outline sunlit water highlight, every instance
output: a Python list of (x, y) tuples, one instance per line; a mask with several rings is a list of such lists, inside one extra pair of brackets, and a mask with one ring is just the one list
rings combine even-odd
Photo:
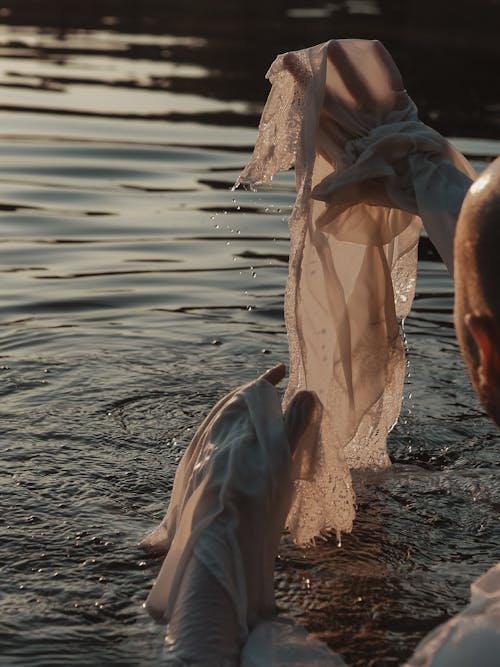
[[(7, 665), (159, 665), (164, 629), (149, 621), (141, 606), (160, 563), (144, 557), (135, 544), (163, 516), (178, 460), (201, 418), (221, 394), (288, 356), (282, 311), (288, 249), (287, 216), (294, 201), (292, 174), (278, 178), (271, 193), (232, 193), (229, 189), (249, 154), (256, 130), (195, 119), (192, 114), (248, 113), (252, 105), (159, 90), (158, 78), (167, 83), (204, 75), (191, 66), (128, 58), (130, 48), (169, 49), (177, 40), (164, 37), (93, 32), (72, 36), (70, 50), (55, 35), (24, 28), (16, 31), (2, 29), (0, 144), (0, 275), (0, 394), (1, 541), (0, 662)], [(393, 467), (383, 474), (358, 480), (358, 516), (353, 534), (344, 536), (340, 550), (332, 540), (305, 551), (284, 543), (277, 565), (276, 585), (279, 606), (338, 650), (350, 665), (398, 665), (426, 632), (458, 610), (468, 598), (468, 582), (500, 557), (498, 436), (480, 408), (467, 381), (452, 327), (453, 284), (424, 239), (414, 309), (405, 324), (409, 363), (402, 417), (389, 438)], [(500, 144), (486, 139), (456, 139), (480, 170)], [(201, 48), (200, 40), (184, 40), (190, 48)]]

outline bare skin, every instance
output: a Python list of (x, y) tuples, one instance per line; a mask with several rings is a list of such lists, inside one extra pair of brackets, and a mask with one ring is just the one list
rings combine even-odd
[[(284, 413), (285, 428), (292, 453), (294, 452), (303, 434), (310, 422), (315, 405), (314, 395), (309, 391), (299, 391), (293, 398)], [(262, 374), (261, 378), (276, 386), (285, 377), (286, 369), (285, 365), (281, 363)]]
[(455, 326), (460, 347), (474, 388), (489, 414), (500, 428), (500, 296), (498, 292), (500, 273), (498, 261), (498, 250), (500, 246), (500, 157), (489, 166), (471, 187), (464, 201), (457, 226), (455, 241)]

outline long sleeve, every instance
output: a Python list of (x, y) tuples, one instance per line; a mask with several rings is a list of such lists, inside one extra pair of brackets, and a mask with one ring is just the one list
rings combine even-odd
[(471, 585), (471, 603), (461, 612), (447, 622), (437, 628), (422, 641), (405, 667), (494, 667), (498, 666), (500, 658), (500, 562), (484, 574)]

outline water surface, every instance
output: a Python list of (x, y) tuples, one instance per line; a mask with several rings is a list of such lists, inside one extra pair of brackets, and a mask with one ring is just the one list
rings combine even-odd
[[(277, 51), (327, 39), (324, 17), (337, 18), (340, 34), (356, 25), (366, 37), (381, 16), (404, 65), (411, 61), (411, 40), (405, 50), (396, 36), (397, 21), (381, 1), (304, 8), (295, 3), (274, 12), (270, 30), (263, 30), (254, 61), (249, 59), (253, 34), (243, 32), (243, 20), (232, 14), (227, 19), (239, 41), (237, 47), (215, 20), (150, 24), (128, 22), (126, 14), (89, 14), (83, 30), (72, 26), (70, 11), (63, 30), (51, 16), (10, 12), (0, 30), (0, 274), (0, 433), (1, 533), (0, 662), (6, 665), (159, 665), (164, 629), (149, 620), (141, 607), (160, 563), (143, 555), (135, 545), (163, 515), (179, 459), (203, 414), (228, 390), (288, 357), (282, 307), (288, 255), (287, 218), (294, 200), (292, 173), (279, 176), (271, 193), (232, 193), (229, 189), (250, 153), (267, 87), (261, 76)], [(405, 325), (409, 361), (402, 417), (389, 438), (393, 467), (383, 474), (358, 480), (358, 517), (352, 534), (305, 551), (284, 543), (277, 563), (276, 586), (279, 606), (341, 653), (350, 665), (398, 665), (424, 634), (459, 610), (467, 600), (469, 581), (500, 558), (498, 437), (473, 395), (459, 354), (452, 323), (453, 283), (427, 240), (422, 239), (415, 306)], [(424, 100), (425, 85), (406, 67), (425, 114), (437, 110), (436, 123), (481, 170), (499, 150), (495, 110), (486, 92), (476, 102), (477, 113), (449, 114), (444, 103)], [(264, 17), (252, 13), (250, 23), (264, 25)], [(271, 26), (280, 26), (274, 47)], [(449, 38), (443, 52), (451, 57)]]

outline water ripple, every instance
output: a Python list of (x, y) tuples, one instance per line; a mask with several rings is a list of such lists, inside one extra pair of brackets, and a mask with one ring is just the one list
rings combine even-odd
[[(282, 306), (288, 259), (287, 219), (294, 201), (293, 173), (277, 176), (272, 191), (234, 193), (229, 190), (253, 147), (264, 87), (248, 88), (249, 47), (260, 79), (268, 56), (243, 39), (232, 71), (220, 37), (153, 35), (112, 31), (113, 17), (97, 17), (101, 28), (60, 33), (28, 27), (0, 27), (1, 146), (0, 189), (0, 272), (2, 276), (0, 331), (0, 482), (3, 491), (0, 517), (2, 593), (0, 600), (0, 653), (9, 666), (100, 665), (158, 665), (164, 628), (152, 625), (141, 606), (160, 563), (144, 557), (135, 544), (163, 516), (178, 461), (204, 414), (225, 392), (288, 357)], [(457, 611), (467, 598), (470, 579), (499, 558), (498, 436), (471, 392), (452, 329), (453, 285), (426, 236), (422, 237), (415, 307), (405, 323), (409, 362), (401, 417), (388, 442), (394, 466), (384, 473), (356, 478), (358, 513), (354, 533), (343, 537), (341, 549), (331, 540), (302, 551), (284, 539), (277, 564), (276, 584), (278, 605), (341, 652), (352, 666), (399, 664), (428, 630)], [(481, 169), (498, 150), (497, 140), (455, 138)], [(277, 47), (274, 30), (267, 46)]]

